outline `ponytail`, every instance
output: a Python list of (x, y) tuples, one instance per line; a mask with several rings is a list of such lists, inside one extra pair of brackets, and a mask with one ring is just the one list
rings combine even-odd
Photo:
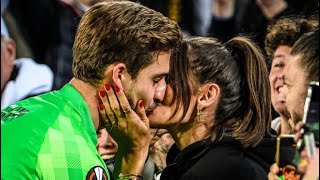
[(227, 42), (225, 46), (231, 53), (238, 65), (241, 77), (241, 86), (240, 91), (242, 104), (235, 114), (237, 116), (241, 119), (238, 128), (234, 130), (232, 136), (241, 142), (244, 146), (257, 145), (267, 133), (271, 135), (270, 131), (271, 129), (271, 122), (272, 118), (271, 113), (271, 97), (267, 66), (263, 56), (257, 45), (256, 45), (249, 39), (245, 37), (235, 37)]

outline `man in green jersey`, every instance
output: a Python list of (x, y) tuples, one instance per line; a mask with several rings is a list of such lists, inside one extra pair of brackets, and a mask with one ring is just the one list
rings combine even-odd
[[(106, 126), (99, 116), (98, 108), (105, 109), (110, 107), (104, 107), (100, 101), (99, 96), (104, 96), (104, 90), (113, 90), (120, 93), (125, 93), (128, 98), (133, 109), (147, 114), (150, 121), (156, 117), (154, 113), (157, 109), (157, 105), (163, 100), (166, 87), (165, 79), (169, 71), (170, 55), (182, 39), (182, 34), (177, 24), (157, 12), (135, 3), (127, 1), (109, 1), (96, 4), (84, 14), (78, 28), (73, 48), (73, 70), (74, 78), (60, 90), (47, 93), (24, 100), (7, 107), (1, 113), (1, 179), (101, 179), (110, 179), (109, 174), (103, 161), (96, 150), (97, 138), (97, 131)], [(117, 172), (133, 174), (140, 173), (135, 171), (135, 161), (129, 157), (121, 156), (123, 152), (119, 152), (119, 160)], [(123, 116), (131, 113), (127, 110), (122, 110)], [(129, 152), (131, 147), (127, 147)], [(141, 152), (145, 156), (145, 152)]]

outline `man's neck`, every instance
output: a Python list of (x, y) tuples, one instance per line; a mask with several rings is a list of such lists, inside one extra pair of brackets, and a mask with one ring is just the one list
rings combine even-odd
[(97, 95), (97, 88), (81, 80), (74, 78), (68, 83), (78, 90), (81, 95), (84, 99), (89, 109), (92, 119), (95, 128), (97, 131), (99, 124), (99, 114), (97, 106), (98, 108), (99, 103)]

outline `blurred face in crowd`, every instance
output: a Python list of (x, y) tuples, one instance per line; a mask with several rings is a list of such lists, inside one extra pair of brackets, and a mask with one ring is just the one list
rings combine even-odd
[(98, 142), (96, 146), (97, 150), (99, 154), (102, 158), (109, 169), (110, 170), (112, 171), (114, 166), (114, 158), (116, 154), (118, 149), (118, 145), (106, 130), (105, 128), (103, 129), (101, 129), (98, 133)]
[(306, 75), (301, 66), (300, 65), (300, 58), (299, 54), (294, 56), (290, 56), (290, 61), (289, 59), (287, 67), (284, 71), (284, 84), (287, 89), (286, 104), (289, 112), (294, 122), (296, 123), (302, 120), (303, 113), (305, 101), (307, 93), (308, 81), (307, 83)]
[(6, 84), (9, 80), (14, 66), (15, 54), (16, 53), (15, 48), (16, 48), (15, 45), (14, 41), (10, 38), (5, 38), (1, 36), (1, 94)]
[(104, 160), (114, 158), (115, 155), (118, 149), (118, 145), (117, 144), (114, 140), (106, 130), (105, 128), (103, 129), (101, 129), (98, 134), (98, 138), (97, 149), (100, 155)]
[(288, 116), (288, 113), (287, 108), (285, 103), (286, 95), (286, 91), (287, 89), (283, 87), (283, 80), (282, 78), (283, 72), (287, 65), (289, 60), (290, 54), (292, 48), (288, 46), (280, 45), (275, 51), (273, 56), (271, 68), (269, 76), (271, 91), (271, 98), (272, 104), (274, 108), (279, 114), (284, 114), (282, 115)]
[(284, 179), (287, 180), (295, 180), (295, 171), (293, 170), (289, 172), (284, 172)]

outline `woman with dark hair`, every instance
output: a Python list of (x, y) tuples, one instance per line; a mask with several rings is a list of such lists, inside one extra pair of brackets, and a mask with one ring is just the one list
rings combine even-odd
[[(107, 111), (99, 111), (106, 122), (113, 125), (109, 132), (113, 135), (126, 139), (126, 145), (136, 146), (137, 152), (139, 148), (139, 140), (146, 137), (138, 137), (139, 131), (146, 130), (150, 127), (167, 129), (175, 141), (167, 156), (167, 166), (161, 175), (161, 179), (262, 179), (266, 179), (270, 166), (274, 162), (275, 146), (275, 139), (270, 126), (271, 122), (271, 112), (270, 91), (267, 66), (259, 49), (252, 41), (245, 37), (235, 37), (224, 44), (213, 38), (193, 37), (185, 40), (176, 55), (171, 62), (171, 72), (167, 79), (169, 86), (167, 86), (166, 95), (162, 102), (158, 106), (156, 112), (162, 115), (149, 113), (147, 117), (158, 116), (149, 122), (143, 112), (138, 109), (128, 112), (130, 106), (122, 91), (107, 91), (108, 96), (100, 97)], [(139, 173), (139, 167), (134, 167), (134, 171), (127, 169), (129, 173)], [(123, 152), (133, 157), (136, 152)]]

